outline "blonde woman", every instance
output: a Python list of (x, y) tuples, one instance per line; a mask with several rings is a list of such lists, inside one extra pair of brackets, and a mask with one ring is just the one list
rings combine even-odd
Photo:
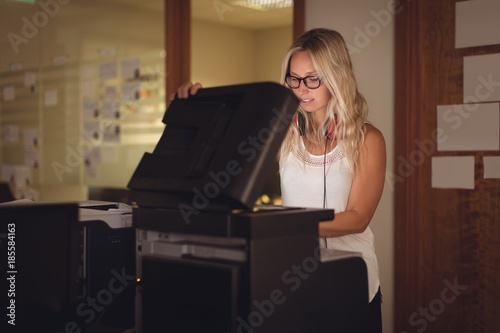
[(335, 220), (320, 222), (319, 227), (320, 246), (327, 248), (360, 252), (365, 260), (368, 271), (370, 314), (370, 332), (381, 332), (381, 298), (378, 267), (374, 246), (374, 237), (369, 225), (381, 197), (385, 180), (386, 160), (385, 142), (382, 133), (367, 121), (368, 108), (364, 97), (359, 93), (346, 43), (338, 32), (326, 29), (313, 29), (300, 36), (290, 48), (283, 62), (283, 80), (292, 90), (299, 99), (300, 103), (295, 126), (291, 126), (280, 150), (280, 169), (282, 198), (284, 206), (334, 208)]
[[(282, 82), (292, 90), (300, 102), (296, 118), (282, 145), (279, 156), (282, 201), (284, 206), (295, 207), (326, 208), (335, 210), (335, 219), (319, 223), (320, 246), (333, 249), (361, 252), (367, 266), (369, 290), (370, 332), (382, 332), (381, 313), (381, 297), (378, 267), (374, 246), (374, 237), (369, 225), (382, 195), (385, 178), (386, 162), (385, 142), (382, 133), (367, 121), (368, 108), (365, 99), (359, 92), (347, 46), (342, 36), (337, 31), (326, 29), (314, 29), (306, 32), (293, 43), (283, 61)], [(187, 83), (178, 88), (177, 97), (184, 98), (196, 93), (202, 85)]]

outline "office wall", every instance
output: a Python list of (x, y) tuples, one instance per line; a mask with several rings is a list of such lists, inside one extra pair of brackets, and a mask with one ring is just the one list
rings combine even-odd
[(69, 62), (74, 62), (97, 59), (101, 57), (100, 51), (106, 48), (115, 48), (119, 55), (131, 55), (149, 51), (153, 49), (163, 49), (164, 26), (163, 21), (163, 0), (151, 0), (145, 5), (138, 5), (131, 2), (117, 2), (110, 0), (103, 1), (91, 0), (83, 0), (61, 1), (39, 1), (35, 4), (19, 3), (2, 1), (0, 5), (0, 26), (1, 30), (0, 41), (0, 72), (9, 71), (9, 63), (22, 62), (25, 68), (30, 68), (42, 65), (51, 65), (53, 56), (66, 55)]
[[(395, 19), (396, 71), (396, 125), (395, 166), (398, 177), (395, 194), (395, 236), (398, 241), (395, 245), (395, 303), (395, 332), (446, 332), (479, 333), (500, 332), (500, 222), (500, 181), (495, 174), (500, 168), (489, 164), (488, 159), (500, 156), (498, 129), (499, 83), (498, 60), (489, 62), (500, 53), (498, 38), (498, 2), (445, 0), (437, 1), (409, 1), (403, 1), (403, 10)], [(442, 160), (454, 161), (453, 165), (439, 165)], [(485, 111), (486, 107), (493, 107), (494, 112)], [(476, 119), (482, 119), (486, 124), (478, 124)]]
[[(0, 126), (2, 134), (0, 141), (0, 176), (5, 180), (22, 177), (29, 177), (29, 184), (20, 181), (14, 185), (18, 196), (42, 200), (86, 200), (86, 185), (125, 187), (143, 152), (153, 148), (162, 131), (161, 119), (165, 108), (164, 83), (164, 25), (163, 0), (154, 0), (143, 3), (88, 0), (82, 1), (46, 0), (32, 4), (0, 1)], [(123, 66), (128, 60), (137, 60), (140, 74), (136, 77), (128, 77)], [(27, 146), (24, 139), (25, 133), (31, 133), (37, 138), (38, 146)], [(99, 112), (96, 116), (86, 114), (85, 103), (94, 103)], [(101, 65), (113, 65), (116, 75), (104, 77)], [(141, 96), (131, 99), (125, 89), (133, 87)], [(121, 115), (111, 116), (105, 112), (111, 104)]]
[(381, 201), (371, 224), (375, 237), (375, 247), (379, 262), (383, 300), (383, 320), (384, 332), (389, 333), (393, 332), (393, 304), (394, 292), (393, 237), (394, 233), (393, 222), (393, 199), (394, 189), (390, 177), (393, 168), (394, 150), (393, 124), (394, 120), (394, 15), (390, 14), (394, 8), (392, 0), (363, 0), (359, 1), (341, 0), (332, 1), (326, 0), (306, 0), (306, 29), (318, 27), (325, 27), (337, 30), (343, 35), (350, 48), (360, 90), (365, 96), (369, 104), (370, 110), (369, 120), (382, 131), (386, 139), (388, 176)]
[(281, 61), (292, 39), (292, 26), (260, 30), (253, 30), (197, 20), (192, 21), (192, 81), (201, 82), (205, 87), (261, 81), (279, 81), (281, 73)]
[(256, 81), (265, 81), (269, 80), (279, 82), (281, 75), (281, 66), (284, 56), (292, 42), (292, 31), (291, 27), (284, 27), (267, 30), (259, 31), (256, 34), (257, 43), (256, 48), (257, 53), (255, 56), (255, 60), (257, 64), (256, 75)]
[(220, 85), (224, 83), (229, 84), (235, 84), (252, 81), (255, 73), (255, 65), (253, 59), (253, 51), (255, 47), (255, 40), (252, 31), (243, 29), (225, 26), (225, 25), (193, 20), (192, 22), (191, 57), (191, 62), (192, 80), (196, 82), (200, 82), (206, 87)]

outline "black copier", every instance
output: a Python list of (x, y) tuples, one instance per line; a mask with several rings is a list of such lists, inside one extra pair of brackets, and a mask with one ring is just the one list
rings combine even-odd
[(136, 260), (137, 280), (135, 333), (171, 332), (256, 333), (270, 332), (274, 333), (365, 332), (368, 313), (368, 291), (366, 266), (359, 254), (320, 249), (318, 239), (318, 221), (334, 218), (334, 211), (327, 209), (255, 205), (297, 109), (298, 101), (290, 90), (276, 83), (263, 82), (202, 89), (189, 99), (172, 101), (163, 119), (166, 127), (154, 151), (144, 154), (128, 185), (131, 190), (131, 200), (137, 205), (133, 210), (133, 224), (136, 228)]

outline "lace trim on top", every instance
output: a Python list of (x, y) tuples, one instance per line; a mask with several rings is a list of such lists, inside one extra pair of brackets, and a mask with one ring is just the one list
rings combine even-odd
[[(305, 147), (303, 141), (301, 140), (300, 148), (292, 149), (293, 155), (301, 161), (302, 161), (307, 165), (315, 167), (319, 167), (324, 165), (325, 161), (324, 155), (314, 155), (308, 152)], [(339, 148), (338, 144), (334, 149), (326, 154), (326, 165), (330, 165), (338, 161), (344, 157), (343, 151)]]

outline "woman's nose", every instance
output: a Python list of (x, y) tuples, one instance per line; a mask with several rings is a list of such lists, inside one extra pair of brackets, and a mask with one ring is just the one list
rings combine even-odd
[(302, 81), (301, 83), (300, 81), (299, 87), (297, 89), (299, 94), (301, 94), (301, 95), (308, 92), (308, 88), (306, 86), (304, 81)]

